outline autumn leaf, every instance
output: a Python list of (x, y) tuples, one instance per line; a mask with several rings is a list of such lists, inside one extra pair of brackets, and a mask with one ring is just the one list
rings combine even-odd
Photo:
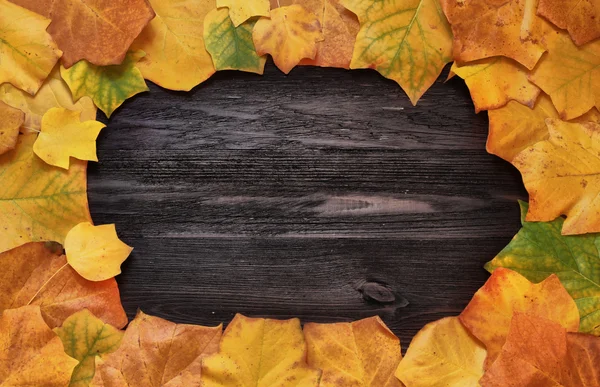
[(537, 222), (527, 222), (525, 218), (528, 210), (528, 204), (524, 202), (519, 202), (521, 209), (521, 222), (523, 227), (510, 243), (492, 261), (487, 263), (485, 267), (490, 272), (499, 267), (504, 267), (518, 272), (533, 282), (539, 282), (545, 279), (550, 272), (556, 274), (565, 288), (573, 298), (578, 307), (580, 316), (580, 331), (600, 335), (600, 235), (592, 234), (577, 236), (562, 236), (561, 231), (564, 221), (561, 217), (549, 223)]
[(0, 214), (0, 227), (3, 231), (0, 240), (0, 253), (30, 241), (54, 241), (62, 243), (69, 230), (78, 223), (90, 220), (87, 200), (86, 181), (86, 162), (74, 160), (68, 170), (59, 169), (48, 165), (35, 155), (32, 149), (36, 135), (20, 135), (16, 148), (0, 156)]
[(216, 5), (218, 8), (227, 7), (229, 10), (229, 15), (233, 23), (234, 27), (238, 27), (252, 17), (261, 16), (269, 17), (270, 8), (270, 4), (269, 0), (216, 0)]
[(95, 372), (95, 357), (105, 355), (113, 352), (119, 347), (124, 333), (99, 319), (86, 309), (83, 309), (67, 318), (64, 322), (61, 327), (55, 328), (54, 332), (59, 336), (63, 343), (66, 353), (73, 358), (79, 361), (72, 374), (69, 387), (87, 387), (94, 376)]
[(506, 342), (498, 359), (487, 371), (480, 382), (483, 387), (502, 386), (518, 386), (523, 387), (546, 386), (567, 387), (600, 386), (600, 372), (597, 367), (600, 362), (600, 339), (594, 336), (575, 333), (569, 333), (559, 324), (553, 321), (526, 314), (516, 313), (511, 322)]
[(307, 361), (309, 366), (322, 370), (321, 387), (347, 386), (364, 387), (370, 386), (377, 387), (400, 387), (401, 383), (393, 376), (401, 358), (400, 341), (387, 327), (379, 317), (373, 317), (349, 323), (322, 324), (308, 323), (304, 325), (304, 333), (308, 351)]
[(43, 117), (41, 131), (36, 140), (33, 147), (34, 153), (48, 164), (69, 170), (71, 156), (72, 157), (82, 160), (98, 161), (96, 154), (96, 140), (101, 130), (105, 125), (97, 121), (80, 121), (80, 112), (72, 111), (62, 108), (51, 108)]
[(115, 224), (95, 226), (88, 222), (84, 222), (77, 225), (70, 230), (66, 237), (64, 245), (68, 263), (84, 278), (91, 281), (103, 281), (112, 278), (121, 273), (120, 265), (127, 259), (133, 249), (124, 243), (117, 237)]
[(25, 121), (22, 128), (25, 133), (39, 132), (41, 129), (41, 123), (43, 115), (50, 109), (56, 107), (62, 107), (72, 111), (77, 111), (81, 112), (81, 121), (95, 120), (97, 110), (91, 99), (87, 97), (82, 97), (79, 101), (75, 103), (72, 98), (71, 92), (67, 85), (62, 79), (60, 75), (60, 66), (57, 64), (35, 96), (31, 96), (9, 84), (0, 85), (0, 100), (11, 106), (25, 112)]
[(27, 305), (39, 305), (45, 321), (52, 328), (60, 326), (67, 317), (84, 308), (88, 309), (102, 320), (116, 327), (121, 328), (127, 324), (127, 318), (121, 305), (118, 287), (114, 279), (101, 282), (95, 282), (87, 281), (76, 273), (67, 263), (65, 256), (47, 244), (39, 242), (29, 243), (0, 254), (0, 264), (3, 269), (0, 273), (0, 310), (10, 309)]
[(593, 1), (569, 0), (539, 0), (537, 11), (538, 15), (541, 15), (560, 28), (568, 30), (571, 37), (577, 45), (582, 45), (600, 37), (600, 3)]
[(444, 11), (451, 25), (454, 38), (453, 51), (453, 58), (460, 62), (469, 62), (496, 56), (503, 56), (511, 58), (531, 71), (545, 51), (544, 42), (544, 36), (550, 29), (545, 21), (536, 15), (536, 9), (537, 1), (521, 0), (482, 1), (478, 0), (441, 0)]
[(512, 162), (523, 175), (523, 181), (530, 197), (530, 204), (527, 221), (551, 221), (561, 215), (567, 215), (562, 230), (563, 235), (581, 234), (600, 231), (600, 205), (597, 201), (600, 169), (600, 125), (591, 122), (582, 124), (578, 123), (570, 123), (555, 119), (547, 119), (546, 123), (549, 131), (549, 139), (537, 143), (521, 152)]
[(552, 275), (539, 284), (533, 284), (515, 271), (498, 267), (483, 287), (479, 289), (459, 317), (464, 326), (478, 339), (485, 345), (488, 353), (486, 360), (485, 368), (489, 367), (499, 354), (508, 334), (511, 318), (515, 312), (522, 312), (550, 319), (559, 323), (570, 331), (577, 331), (579, 327), (579, 315), (576, 304), (561, 284), (557, 276)]
[(215, 6), (215, 0), (149, 0), (156, 13), (156, 17), (142, 32), (133, 44), (132, 49), (145, 51), (146, 55), (138, 62), (137, 66), (145, 78), (167, 89), (188, 91), (213, 75), (215, 71), (210, 54), (206, 50), (203, 35), (203, 25), (205, 17)]
[(77, 364), (76, 360), (70, 357), (65, 353), (60, 338), (47, 326), (42, 317), (38, 306), (26, 306), (16, 309), (4, 310), (0, 318), (0, 386), (31, 386), (62, 387), (68, 385), (72, 371)]
[(253, 39), (258, 55), (271, 54), (275, 63), (280, 70), (287, 74), (304, 58), (314, 59), (317, 51), (317, 42), (322, 39), (321, 26), (316, 16), (300, 5), (296, 4), (289, 6), (276, 8), (270, 11), (270, 18), (261, 18), (256, 22), (253, 32)]
[(149, 90), (140, 71), (135, 65), (145, 54), (141, 51), (132, 51), (126, 57), (121, 65), (101, 67), (96, 66), (84, 61), (79, 62), (69, 69), (61, 68), (61, 75), (69, 87), (75, 100), (88, 96), (93, 100), (97, 107), (101, 109), (108, 117), (127, 99), (141, 92)]
[(477, 113), (483, 110), (497, 109), (505, 105), (512, 100), (516, 101), (533, 108), (540, 91), (536, 86), (529, 82), (527, 70), (516, 62), (504, 57), (494, 57), (460, 65), (454, 63), (451, 70), (466, 81)]
[(200, 386), (201, 357), (218, 351), (218, 346), (221, 336), (222, 326), (210, 327), (173, 323), (160, 318), (147, 315), (140, 311), (135, 318), (129, 325), (122, 340), (120, 347), (113, 353), (103, 356), (102, 360), (97, 362), (96, 372), (90, 385), (95, 387), (104, 386), (134, 386), (157, 387), (161, 386), (174, 387)]
[(8, 0), (11, 2), (18, 5), (47, 18), (47, 19), (51, 19), (51, 10), (54, 0)]
[(480, 386), (478, 382), (484, 372), (483, 367), (486, 356), (486, 350), (478, 340), (473, 337), (461, 323), (457, 317), (448, 317), (428, 324), (413, 338), (405, 356), (400, 363), (396, 372), (397, 377), (408, 386), (421, 387), (472, 387)]
[(15, 148), (19, 134), (19, 130), (24, 121), (25, 116), (23, 112), (8, 105), (0, 101), (0, 117), (2, 117), (0, 121), (0, 155), (1, 155)]
[(308, 366), (306, 362), (307, 350), (299, 320), (295, 319), (282, 321), (278, 320), (250, 318), (237, 314), (225, 330), (221, 341), (219, 353), (203, 358), (202, 365), (201, 383), (202, 387), (223, 386), (255, 386), (260, 387), (283, 386), (318, 386), (321, 375), (321, 371)]
[(451, 53), (452, 35), (449, 26), (437, 0), (342, 0), (341, 4), (356, 14), (360, 21), (361, 27), (357, 37), (351, 64), (351, 69), (364, 68), (373, 68), (384, 76), (397, 82), (406, 93), (414, 105), (437, 78), (446, 64), (452, 61)]
[(255, 49), (252, 37), (252, 32), (255, 22), (247, 22), (235, 27), (231, 19), (227, 8), (222, 8), (213, 10), (208, 13), (204, 21), (204, 39), (206, 47), (212, 58), (216, 70), (240, 70), (259, 74), (263, 74), (264, 68), (266, 61), (266, 57), (258, 55)]
[(32, 95), (36, 93), (50, 73), (62, 54), (46, 30), (50, 22), (47, 18), (16, 5), (6, 0), (0, 0), (0, 84), (8, 82)]

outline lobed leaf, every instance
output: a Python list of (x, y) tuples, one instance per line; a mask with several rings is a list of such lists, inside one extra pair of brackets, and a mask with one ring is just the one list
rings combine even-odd
[(270, 10), (270, 4), (269, 0), (216, 0), (216, 5), (218, 8), (227, 7), (234, 27), (238, 27), (249, 19), (258, 16), (268, 17)]
[(571, 37), (576, 44), (580, 46), (600, 37), (600, 3), (593, 1), (569, 0), (539, 0), (537, 11), (538, 15), (541, 15), (560, 28), (568, 30)]

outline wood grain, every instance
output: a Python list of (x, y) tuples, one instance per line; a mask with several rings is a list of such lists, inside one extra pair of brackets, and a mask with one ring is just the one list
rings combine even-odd
[(190, 93), (169, 92), (152, 85), (151, 91), (126, 103), (109, 122), (98, 143), (99, 163), (90, 166), (89, 191), (91, 210), (96, 224), (116, 223), (121, 238), (136, 248), (119, 279), (124, 305), (131, 318), (137, 309), (179, 322), (213, 325), (231, 319), (235, 313), (280, 318), (300, 317), (304, 322), (346, 321), (379, 314), (406, 346), (415, 333), (427, 322), (460, 312), (488, 276), (481, 266), (503, 248), (520, 228), (517, 198), (527, 198), (517, 171), (505, 162), (486, 153), (487, 115), (475, 115), (468, 91), (460, 79), (444, 84), (445, 74), (414, 108), (399, 87), (374, 72), (299, 67), (286, 77), (269, 64), (264, 77), (234, 72), (220, 73)]

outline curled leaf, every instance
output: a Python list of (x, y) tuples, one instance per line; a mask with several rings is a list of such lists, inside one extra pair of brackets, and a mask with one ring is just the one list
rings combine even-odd
[(14, 149), (17, 143), (20, 128), (24, 121), (25, 116), (23, 112), (8, 105), (0, 101), (0, 156), (10, 150)]

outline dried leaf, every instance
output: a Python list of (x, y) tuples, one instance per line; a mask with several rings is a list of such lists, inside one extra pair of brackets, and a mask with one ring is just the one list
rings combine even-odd
[(259, 74), (263, 74), (266, 58), (257, 54), (252, 37), (252, 33), (255, 22), (252, 21), (241, 24), (237, 27), (232, 22), (227, 8), (215, 9), (208, 13), (204, 21), (204, 37), (206, 48), (211, 55), (216, 70), (240, 70)]
[(11, 2), (27, 9), (45, 17), (51, 20), (51, 10), (54, 0), (8, 0)]
[(0, 0), (0, 84), (8, 82), (32, 95), (36, 93), (62, 54), (46, 30), (51, 20), (5, 0)]
[(530, 195), (530, 205), (527, 221), (551, 221), (561, 215), (568, 215), (562, 230), (563, 235), (581, 234), (600, 231), (600, 204), (596, 201), (600, 184), (600, 125), (591, 122), (582, 124), (565, 122), (555, 119), (546, 119), (549, 132), (549, 139), (537, 143), (521, 152), (512, 162), (522, 174), (524, 183)]
[(414, 337), (404, 357), (398, 367), (396, 375), (402, 382), (411, 387), (474, 387), (479, 386), (478, 382), (484, 372), (483, 367), (486, 356), (486, 349), (467, 330), (456, 317), (449, 317), (428, 324)]
[(451, 55), (452, 35), (449, 26), (437, 0), (342, 0), (341, 4), (356, 14), (360, 20), (361, 28), (357, 37), (350, 68), (373, 68), (384, 76), (397, 82), (407, 94), (414, 105), (435, 81), (446, 64), (452, 61)]
[(580, 316), (580, 331), (600, 335), (600, 235), (596, 234), (577, 236), (562, 236), (561, 231), (564, 221), (561, 217), (550, 223), (535, 222), (527, 222), (525, 218), (528, 210), (528, 204), (524, 202), (519, 202), (521, 209), (521, 222), (523, 227), (510, 243), (490, 262), (486, 263), (486, 269), (491, 272), (498, 267), (504, 267), (518, 272), (533, 282), (539, 282), (545, 279), (550, 272), (557, 275), (563, 285), (575, 301), (578, 307)]
[(275, 63), (280, 70), (287, 74), (304, 58), (314, 59), (317, 52), (317, 42), (322, 40), (321, 26), (316, 16), (298, 4), (277, 8), (270, 11), (270, 19), (264, 18), (259, 19), (255, 25), (253, 32), (253, 41), (259, 55), (271, 54)]
[(75, 100), (77, 100), (88, 95), (94, 102), (108, 117), (127, 99), (141, 92), (149, 90), (140, 71), (135, 65), (145, 54), (141, 51), (133, 51), (128, 54), (121, 65), (113, 66), (99, 67), (84, 61), (79, 62), (69, 69), (61, 68), (61, 75), (69, 87)]
[(309, 367), (306, 363), (307, 350), (299, 320), (295, 319), (283, 321), (268, 319), (261, 319), (249, 318), (238, 314), (228, 326), (221, 341), (219, 353), (210, 356), (203, 359), (202, 364), (201, 385), (205, 387), (228, 386), (254, 386), (258, 387), (293, 386), (303, 387), (318, 386), (322, 371)]
[(582, 45), (600, 37), (600, 4), (596, 1), (566, 0), (539, 0), (537, 11), (538, 15), (541, 15), (560, 28), (568, 30), (571, 37), (577, 45)]
[(30, 241), (54, 241), (62, 243), (69, 230), (78, 223), (90, 220), (87, 200), (86, 181), (86, 162), (74, 160), (68, 171), (49, 166), (35, 155), (32, 149), (36, 135), (20, 135), (15, 149), (0, 156), (0, 214), (0, 227), (3, 231), (0, 241), (0, 253)]
[(95, 387), (106, 386), (117, 386), (172, 387), (179, 386), (183, 387), (200, 386), (201, 357), (217, 352), (219, 341), (221, 337), (222, 326), (214, 327), (207, 327), (183, 324), (177, 324), (155, 317), (144, 314), (140, 311), (134, 320), (129, 324), (119, 348), (114, 352), (103, 357), (102, 361), (97, 361), (96, 373), (91, 385)]
[(76, 360), (70, 357), (65, 353), (60, 338), (47, 326), (42, 318), (39, 306), (27, 306), (16, 309), (4, 310), (0, 318), (0, 386), (31, 386), (62, 387), (67, 385), (73, 370), (77, 364)]
[(1, 155), (15, 148), (19, 134), (19, 130), (24, 121), (25, 116), (23, 112), (8, 105), (0, 101), (0, 155)]
[(40, 306), (45, 321), (52, 328), (60, 326), (67, 317), (80, 310), (86, 308), (107, 323), (119, 328), (127, 325), (127, 318), (121, 305), (118, 287), (114, 279), (101, 282), (90, 282), (78, 275), (72, 268), (68, 266), (64, 255), (52, 250), (45, 243), (29, 243), (9, 251), (0, 254), (0, 264), (3, 269), (0, 273), (0, 310), (19, 307), (30, 304)]
[(54, 331), (61, 339), (65, 348), (65, 352), (73, 358), (78, 360), (79, 362), (73, 371), (70, 381), (69, 387), (87, 387), (94, 376), (95, 372), (95, 357), (105, 355), (113, 352), (119, 347), (124, 333), (108, 324), (106, 324), (97, 318), (90, 312), (86, 308), (75, 313), (66, 319), (61, 327), (53, 329)]
[(394, 373), (401, 359), (400, 341), (387, 327), (379, 317), (373, 317), (350, 323), (321, 324), (307, 323), (304, 327), (304, 333), (308, 351), (307, 361), (309, 366), (322, 370), (322, 377), (319, 386), (324, 387), (344, 386), (353, 387), (400, 387), (401, 383), (394, 377)]
[(498, 268), (492, 274), (490, 278), (481, 289), (479, 289), (459, 317), (464, 326), (485, 345), (488, 353), (485, 366), (486, 369), (492, 364), (500, 352), (508, 333), (511, 318), (515, 312), (522, 312), (550, 319), (559, 323), (570, 331), (577, 331), (579, 327), (579, 314), (576, 305), (556, 276), (552, 275), (539, 284), (533, 284), (524, 277), (517, 273), (508, 269)]
[(115, 224), (95, 226), (88, 222), (84, 222), (77, 225), (70, 230), (65, 240), (64, 246), (68, 263), (83, 277), (91, 281), (103, 281), (112, 278), (121, 273), (120, 267), (130, 254), (133, 249), (124, 243), (117, 237)]
[(270, 10), (270, 4), (269, 0), (216, 0), (216, 4), (218, 8), (225, 7), (229, 8), (229, 14), (233, 23), (234, 27), (238, 27), (252, 17), (261, 16), (268, 17)]

